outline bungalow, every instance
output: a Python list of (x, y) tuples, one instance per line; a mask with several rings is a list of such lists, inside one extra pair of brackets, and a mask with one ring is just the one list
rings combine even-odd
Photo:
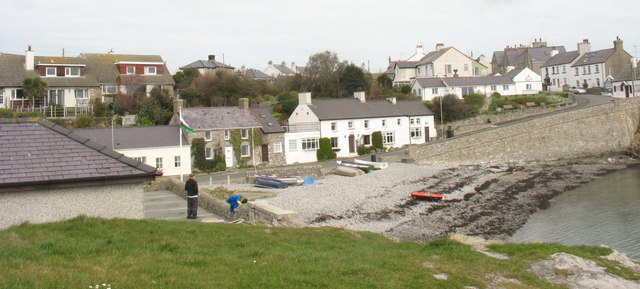
[(299, 93), (299, 104), (289, 118), (289, 130), (285, 135), (285, 146), (287, 163), (306, 162), (316, 161), (316, 151), (319, 147), (319, 138), (329, 138), (333, 149), (339, 157), (353, 157), (358, 155), (356, 147), (363, 146), (368, 147), (372, 145), (372, 133), (378, 131), (382, 133), (384, 147), (397, 148), (412, 144), (421, 144), (437, 138), (433, 113), (420, 101), (398, 101), (394, 98), (383, 100), (366, 101), (364, 92), (354, 92), (354, 98), (311, 99), (311, 93)]
[(431, 100), (436, 97), (441, 97), (445, 95), (452, 94), (461, 98), (472, 93), (477, 93), (487, 95), (498, 93), (501, 95), (512, 95), (535, 94), (542, 90), (542, 86), (541, 77), (528, 68), (515, 69), (502, 76), (468, 77), (428, 78), (416, 78), (412, 85), (412, 90), (415, 95), (419, 96), (424, 100)]
[(140, 219), (144, 217), (143, 196), (143, 183), (154, 180), (158, 175), (155, 168), (113, 151), (106, 146), (97, 143), (79, 135), (70, 130), (43, 119), (0, 119), (0, 229), (24, 223), (41, 223), (61, 221), (82, 215), (106, 218), (127, 218)]
[[(88, 129), (76, 129), (75, 132), (80, 135), (101, 144), (105, 145), (113, 150), (133, 159), (153, 167), (162, 172), (164, 176), (178, 176), (191, 173), (190, 152), (190, 148), (188, 140), (185, 135), (181, 134), (178, 126), (145, 126), (143, 127), (124, 127)], [(179, 137), (182, 137), (182, 149), (180, 146), (181, 143)]]
[(179, 68), (180, 70), (191, 69), (196, 69), (200, 75), (204, 75), (204, 74), (221, 70), (231, 72), (233, 72), (235, 68), (232, 66), (220, 62), (215, 59), (215, 55), (209, 55), (207, 60), (198, 60), (186, 65)]

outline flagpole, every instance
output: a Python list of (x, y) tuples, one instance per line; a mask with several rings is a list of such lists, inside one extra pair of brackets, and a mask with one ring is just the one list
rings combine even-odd
[[(182, 158), (183, 154), (182, 149), (182, 129), (179, 124), (178, 131), (179, 129), (179, 137), (180, 151), (179, 149), (180, 157), (180, 166), (179, 170), (180, 176), (180, 180), (182, 183), (183, 179), (183, 171), (182, 169), (184, 161)], [(182, 117), (181, 116), (181, 107), (179, 107), (179, 122)]]

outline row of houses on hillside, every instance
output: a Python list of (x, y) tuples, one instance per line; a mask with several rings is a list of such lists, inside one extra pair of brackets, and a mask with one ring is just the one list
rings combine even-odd
[[(14, 108), (23, 106), (58, 105), (65, 107), (89, 107), (94, 99), (98, 99), (104, 102), (111, 102), (110, 97), (118, 93), (132, 95), (148, 95), (153, 88), (167, 89), (171, 94), (175, 83), (162, 58), (157, 55), (142, 55), (83, 53), (78, 56), (70, 57), (36, 56), (30, 45), (25, 55), (7, 54), (0, 54), (0, 108)], [(40, 77), (48, 86), (44, 97), (33, 104), (23, 92), (23, 79)]]

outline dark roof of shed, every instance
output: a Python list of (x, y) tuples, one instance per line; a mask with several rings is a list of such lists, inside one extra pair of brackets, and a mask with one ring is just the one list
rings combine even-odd
[(196, 61), (191, 63), (184, 66), (180, 67), (181, 71), (182, 69), (195, 68), (208, 68), (213, 69), (218, 68), (231, 69), (235, 69), (234, 67), (217, 61), (215, 60), (198, 60)]
[(569, 64), (575, 60), (579, 55), (578, 51), (569, 51), (571, 52), (560, 53), (552, 57), (544, 63), (541, 67), (548, 67), (552, 66), (565, 64)]
[(256, 69), (250, 68), (245, 71), (245, 77), (254, 79), (259, 80), (269, 80), (274, 79), (269, 75), (268, 75), (261, 71)]
[(320, 120), (358, 119), (369, 118), (391, 117), (402, 116), (413, 116), (434, 115), (421, 101), (398, 100), (395, 105), (387, 100), (367, 100), (364, 104), (355, 98), (333, 98), (331, 99), (314, 99), (309, 107)]
[(249, 112), (235, 106), (233, 107), (202, 107), (184, 108), (182, 111), (182, 115), (189, 126), (196, 130), (234, 129), (245, 128), (259, 128), (260, 124), (255, 120)]
[(264, 133), (284, 133), (285, 130), (276, 119), (272, 116), (271, 112), (271, 108), (252, 107), (250, 110), (251, 113), (257, 121), (261, 124), (261, 128)]
[(615, 48), (611, 48), (607, 49), (595, 51), (584, 53), (578, 60), (576, 60), (572, 66), (573, 67), (584, 65), (587, 65), (599, 63), (604, 63), (609, 57), (615, 53)]
[[(113, 129), (113, 133), (115, 149), (154, 148), (161, 147), (175, 147), (180, 145), (178, 126), (144, 126), (140, 127), (118, 127)], [(111, 148), (112, 142), (112, 132), (111, 128), (94, 128), (92, 129), (76, 129), (75, 132), (80, 135)], [(187, 137), (183, 133), (182, 138), (183, 145), (189, 145)]]
[(133, 182), (146, 180), (156, 176), (156, 169), (113, 151), (104, 146), (79, 135), (70, 130), (43, 119), (36, 120), (23, 118), (21, 119), (0, 119), (0, 190), (9, 190), (22, 187), (36, 187), (98, 182), (119, 181), (128, 181)]

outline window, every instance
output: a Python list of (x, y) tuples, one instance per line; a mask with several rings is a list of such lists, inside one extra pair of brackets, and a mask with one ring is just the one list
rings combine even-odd
[(410, 118), (410, 123), (411, 125), (415, 124), (415, 118)]
[[(526, 88), (527, 90), (531, 90), (532, 88), (532, 84), (526, 84)], [(557, 79), (554, 79), (554, 84), (556, 80)]]
[(386, 127), (386, 120), (383, 119), (381, 122), (382, 127)]
[(369, 120), (364, 120), (364, 128), (367, 129), (369, 128)]
[(579, 69), (577, 66), (575, 69), (575, 76), (578, 76), (579, 74)]
[(437, 88), (432, 88), (432, 94), (437, 95), (438, 93), (438, 88), (436, 87)]
[(126, 74), (135, 74), (135, 67), (133, 66), (127, 66), (126, 69)]
[(337, 131), (337, 124), (336, 122), (332, 122), (331, 125), (331, 131)]
[(80, 68), (78, 67), (66, 67), (65, 70), (65, 76), (73, 77), (77, 77), (80, 76)]
[(297, 149), (297, 140), (289, 140), (289, 151), (296, 151)]
[(241, 129), (241, 138), (244, 139), (248, 139), (248, 129)]
[(116, 85), (114, 84), (103, 84), (102, 87), (102, 93), (105, 94), (116, 94)]
[(59, 104), (61, 105), (63, 104), (64, 96), (64, 90), (60, 89), (58, 90), (48, 90), (47, 93), (46, 98), (45, 100), (47, 105)]
[(154, 66), (146, 66), (145, 69), (145, 74), (148, 74), (153, 75), (157, 74), (157, 68)]
[(421, 124), (421, 118), (416, 118), (416, 124)]
[(583, 72), (582, 72), (584, 76), (586, 73), (586, 66), (581, 67), (583, 68)]
[(495, 85), (491, 85), (491, 91), (496, 91), (497, 90), (497, 86)]
[(354, 129), (353, 121), (348, 121), (348, 128), (350, 129)]
[(146, 157), (142, 156), (144, 157), (133, 157), (133, 159), (142, 163), (146, 163)]
[(229, 130), (225, 130), (224, 133), (224, 138), (225, 140), (229, 140), (230, 138), (230, 132)]
[(305, 150), (314, 150), (318, 149), (319, 145), (319, 140), (316, 138), (311, 138), (309, 139), (302, 139), (302, 149)]
[(208, 159), (213, 159), (214, 157), (213, 148), (211, 147), (205, 147), (205, 158)]
[(445, 65), (446, 69), (446, 74), (451, 74), (452, 72), (452, 68), (451, 64), (447, 64)]
[(421, 94), (421, 89), (414, 89), (414, 94), (418, 96), (422, 95)]
[(4, 89), (0, 89), (0, 104), (3, 104), (4, 102)]
[(401, 126), (402, 122), (402, 120), (403, 119), (399, 118), (397, 120), (397, 125), (400, 126)]
[(211, 141), (212, 139), (212, 135), (211, 131), (205, 131), (205, 141)]
[(15, 90), (11, 90), (11, 99), (14, 100), (21, 100), (26, 99), (26, 98), (23, 93), (23, 90), (21, 89), (13, 89)]
[(394, 144), (395, 142), (395, 133), (393, 132), (384, 132), (383, 135), (383, 144)]
[(371, 145), (371, 136), (369, 135), (363, 135), (363, 145), (367, 146)]
[(174, 167), (176, 168), (180, 168), (181, 166), (181, 157), (179, 156), (174, 156)]
[(273, 145), (273, 149), (274, 153), (281, 153), (283, 151), (282, 148), (282, 143), (280, 142), (274, 142)]
[(464, 70), (465, 72), (469, 70), (469, 68), (468, 64), (464, 64)]
[(596, 86), (599, 87), (600, 87), (600, 79), (598, 78), (596, 78)]
[(46, 76), (57, 76), (57, 69), (54, 67), (47, 67), (46, 70)]
[(509, 85), (503, 85), (503, 91), (508, 91), (509, 89)]
[(162, 169), (163, 167), (163, 159), (161, 158), (156, 158), (156, 168), (158, 169)]
[(250, 156), (249, 148), (249, 144), (247, 143), (242, 143), (241, 146), (241, 157), (245, 157)]
[(595, 73), (599, 73), (599, 65), (597, 64), (595, 65), (594, 66)]
[(410, 134), (411, 132), (411, 138), (421, 138), (422, 136), (422, 129), (420, 128), (411, 128)]
[(338, 137), (331, 137), (331, 140), (330, 138), (332, 148), (338, 148)]
[(566, 72), (566, 65), (563, 65), (562, 68), (562, 73), (565, 74)]
[(87, 99), (88, 97), (88, 90), (76, 89), (75, 92), (75, 98), (78, 99)]
[(591, 74), (591, 67), (589, 64), (587, 67), (587, 74)]

